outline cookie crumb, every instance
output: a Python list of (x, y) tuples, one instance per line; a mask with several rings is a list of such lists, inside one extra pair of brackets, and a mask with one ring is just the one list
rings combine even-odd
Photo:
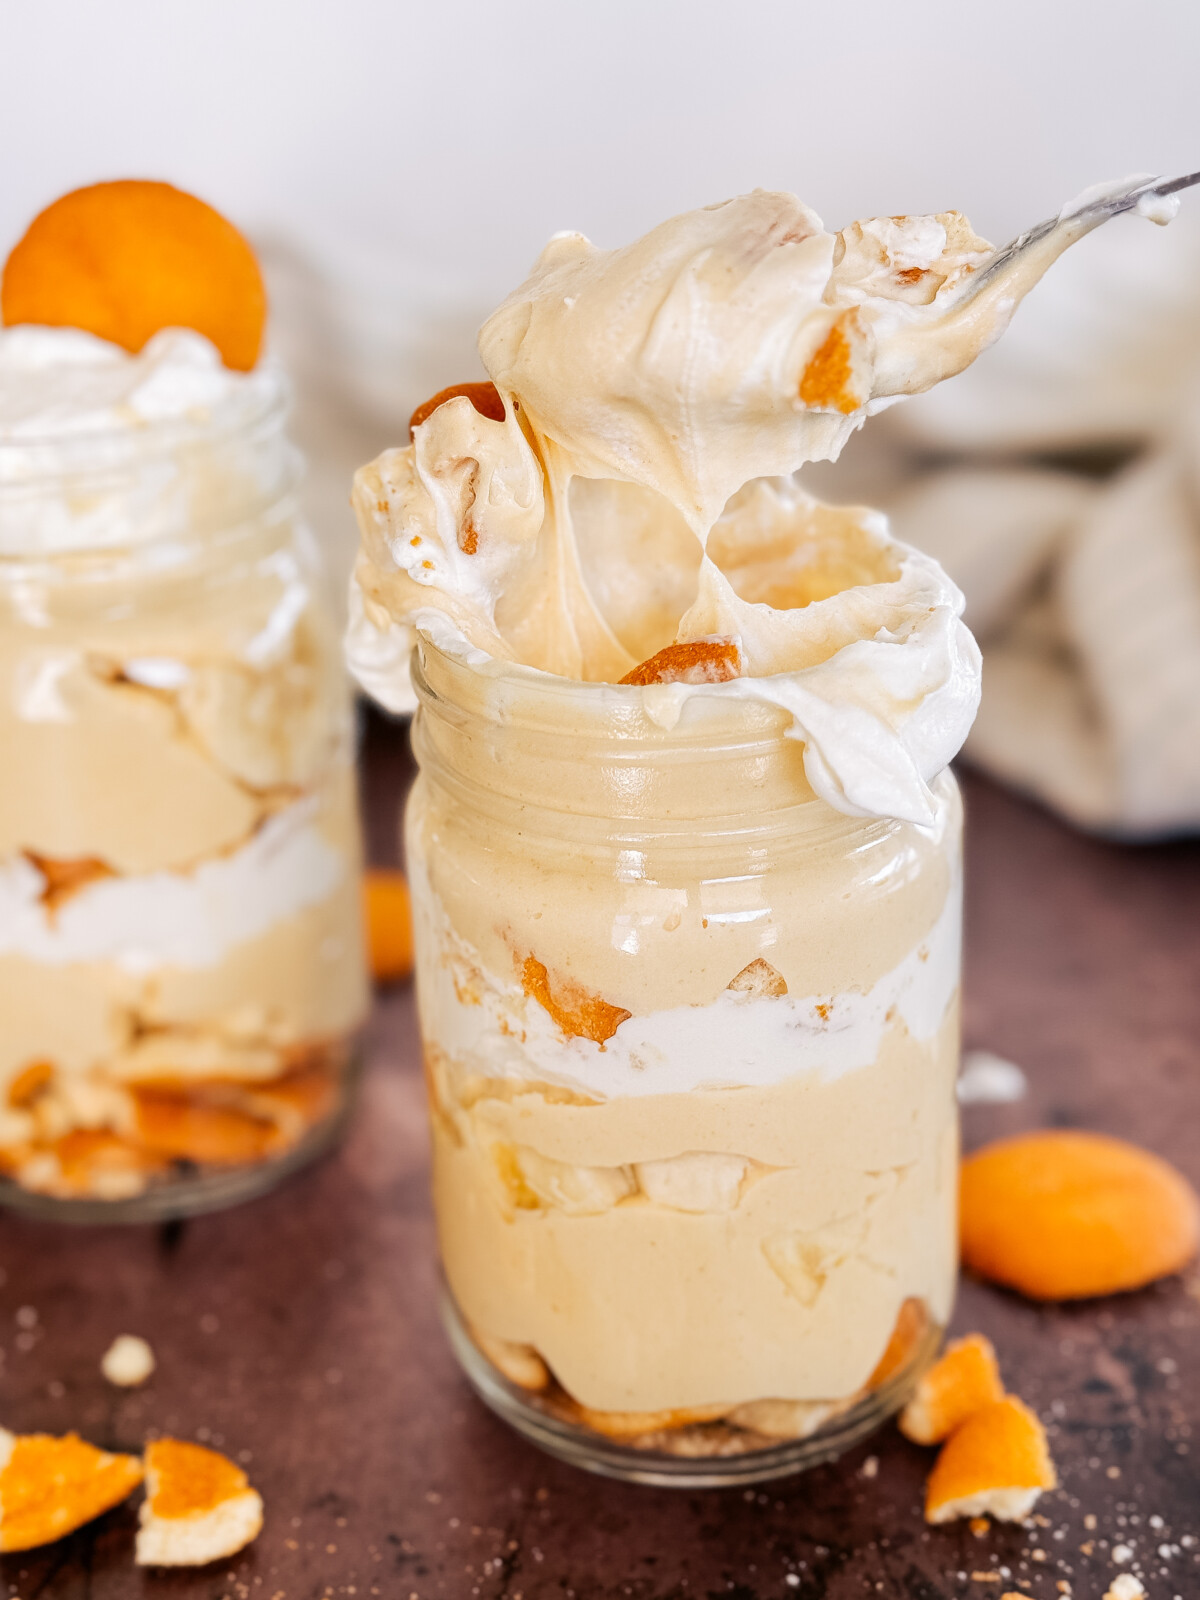
[(1027, 1092), (1028, 1085), (1025, 1073), (1014, 1063), (985, 1049), (966, 1052), (957, 1085), (957, 1095), (961, 1105), (1013, 1103), (1023, 1098)]
[(912, 1441), (921, 1444), (933, 1444), (943, 1442), (964, 1422), (981, 1409), (1004, 1398), (1004, 1390), (994, 1350), (989, 1340), (979, 1334), (972, 1334), (949, 1344), (945, 1352), (921, 1378), (912, 1397), (900, 1415), (898, 1423), (901, 1432)]
[(1104, 1596), (1104, 1600), (1143, 1600), (1146, 1591), (1140, 1580), (1132, 1574), (1124, 1573), (1117, 1576)]
[[(1057, 1479), (1042, 1423), (1032, 1411), (1013, 1395), (978, 1410), (953, 1432), (944, 1445), (927, 1482), (925, 1516), (930, 1524), (986, 1516), (1003, 1521), (1022, 1521), (1029, 1516), (1041, 1492), (1057, 1487)], [(1034, 1553), (1034, 1559), (1045, 1559), (1044, 1552)]]
[(109, 1383), (119, 1387), (136, 1387), (146, 1382), (155, 1370), (156, 1362), (153, 1350), (147, 1341), (139, 1336), (125, 1334), (117, 1337), (106, 1352), (100, 1363), (102, 1374)]

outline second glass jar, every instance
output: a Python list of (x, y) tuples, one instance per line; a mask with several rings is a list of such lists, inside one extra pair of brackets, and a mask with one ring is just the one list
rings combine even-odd
[(359, 837), (348, 690), (327, 579), (295, 501), (297, 456), (286, 438), (284, 393), (269, 373), (260, 378), (261, 403), (231, 419), (0, 445), (0, 743), (5, 753), (0, 830), (0, 1204), (80, 1221), (166, 1217), (230, 1203), (265, 1189), (327, 1142), (347, 1103), (357, 1030), (365, 1010)]

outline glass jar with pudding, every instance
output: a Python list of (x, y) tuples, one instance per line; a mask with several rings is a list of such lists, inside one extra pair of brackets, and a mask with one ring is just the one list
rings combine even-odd
[(270, 364), (234, 373), (200, 335), (178, 329), (157, 334), (137, 356), (76, 329), (23, 326), (0, 330), (0, 740), (6, 756), (0, 822), (0, 1202), (29, 1211), (83, 1219), (167, 1217), (227, 1204), (265, 1189), (324, 1146), (340, 1122), (351, 1082), (355, 1035), (365, 1010), (359, 844), (349, 699), (328, 582), (295, 500), (298, 458), (285, 433), (285, 391)]
[(1030, 236), (1030, 249), (994, 253), (959, 214), (868, 219), (831, 234), (793, 195), (758, 192), (668, 221), (630, 246), (608, 252), (561, 233), (479, 333), (487, 381), (446, 389), (413, 414), (409, 442), (359, 470), (354, 497), (362, 541), (351, 597), (350, 661), (363, 686), (394, 710), (418, 696), (415, 745), (421, 772), (407, 811), (419, 1006), (434, 1130), (434, 1186), (450, 1338), (485, 1401), (547, 1449), (589, 1468), (645, 1482), (711, 1484), (769, 1477), (832, 1455), (895, 1409), (940, 1339), (954, 1288), (961, 813), (949, 769), (979, 704), (980, 655), (961, 620), (962, 597), (934, 561), (893, 539), (881, 515), (814, 501), (794, 474), (836, 454), (872, 411), (958, 372), (1000, 332), (1020, 297), (1091, 216), (1086, 203)]
[(954, 1294), (961, 816), (953, 779), (935, 779), (931, 824), (847, 817), (814, 796), (782, 710), (748, 700), (693, 697), (669, 733), (646, 715), (641, 691), (521, 677), (498, 683), (426, 643), (420, 649), (415, 745), (422, 772), (408, 806), (407, 852), (417, 932), (418, 992), (433, 1125), (434, 1193), (452, 1339), (473, 1381), (492, 1406), (546, 1448), (585, 1465), (640, 1479), (722, 1482), (786, 1472), (834, 1454), (889, 1415), (935, 1348)]

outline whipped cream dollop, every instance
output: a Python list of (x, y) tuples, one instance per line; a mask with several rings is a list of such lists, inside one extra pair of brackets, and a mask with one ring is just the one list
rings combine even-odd
[(351, 591), (350, 663), (365, 688), (393, 710), (411, 706), (407, 656), (417, 633), (493, 672), (534, 669), (585, 682), (614, 684), (669, 645), (720, 645), (736, 663), (736, 675), (682, 674), (684, 681), (629, 684), (651, 721), (667, 726), (693, 694), (747, 695), (786, 708), (814, 791), (840, 811), (932, 823), (931, 781), (962, 745), (979, 700), (979, 653), (961, 621), (962, 595), (934, 562), (891, 538), (884, 520), (868, 511), (820, 506), (790, 477), (808, 462), (833, 458), (869, 414), (960, 371), (1003, 330), (1021, 296), (1080, 230), (1068, 215), (1036, 251), (1000, 259), (959, 214), (866, 219), (834, 235), (794, 195), (759, 191), (669, 220), (626, 248), (602, 252), (577, 232), (554, 237), (526, 281), (483, 324), (478, 348), (500, 403), (485, 416), (465, 394), (444, 402), (413, 430), (413, 441), (359, 470), (354, 498), (363, 541)]
[[(213, 441), (235, 436), (269, 411), (281, 399), (281, 378), (268, 362), (248, 373), (230, 371), (211, 342), (193, 330), (172, 327), (156, 334), (135, 354), (77, 328), (20, 325), (0, 330), (0, 554), (53, 553), (142, 542), (196, 518), (215, 493), (203, 487), (219, 451)], [(256, 493), (261, 474), (244, 453), (222, 464), (225, 479), (240, 478)], [(194, 459), (185, 465), (178, 457), (190, 451)]]
[(166, 422), (210, 423), (219, 415), (249, 409), (264, 393), (263, 372), (239, 373), (224, 366), (216, 348), (202, 335), (189, 329), (169, 328), (158, 333), (136, 354), (77, 328), (20, 325), (0, 330), (0, 442), (39, 441), (67, 436), (138, 430)]

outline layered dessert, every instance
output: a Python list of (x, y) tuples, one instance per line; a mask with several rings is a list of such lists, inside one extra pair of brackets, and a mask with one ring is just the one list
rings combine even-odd
[(385, 704), (404, 705), (414, 639), (419, 779), (407, 811), (420, 1011), (433, 1117), (435, 1202), (454, 1333), (484, 1397), (553, 1449), (573, 1432), (613, 1471), (613, 1446), (683, 1458), (763, 1453), (887, 1411), (927, 1357), (949, 1312), (954, 1284), (961, 817), (949, 766), (979, 701), (979, 659), (956, 590), (935, 562), (895, 540), (877, 513), (817, 503), (793, 475), (809, 461), (832, 458), (870, 412), (961, 370), (1002, 329), (1021, 295), (1084, 224), (1086, 200), (1024, 248), (996, 255), (959, 214), (868, 219), (833, 235), (792, 195), (759, 192), (671, 220), (628, 248), (601, 252), (579, 234), (560, 234), (479, 335), (488, 381), (444, 391), (414, 415), (410, 441), (359, 471), (354, 498), (363, 540), (352, 592), (351, 666)]
[(133, 352), (78, 328), (26, 324), (0, 329), (0, 739), (7, 761), (0, 797), (0, 1168), (19, 1189), (63, 1200), (113, 1201), (272, 1167), (306, 1146), (340, 1109), (351, 1038), (365, 1008), (358, 830), (348, 706), (337, 631), (316, 552), (294, 505), (296, 462), (283, 430), (284, 390), (269, 363), (234, 371), (200, 332), (168, 328)]
[[(423, 652), (423, 683), (471, 717), (473, 753), (426, 708), (417, 740), (423, 775), (409, 804), (407, 840), (416, 922), (418, 989), (433, 1128), (436, 1215), (449, 1292), (478, 1349), (542, 1411), (626, 1444), (674, 1455), (729, 1455), (808, 1435), (903, 1372), (928, 1350), (949, 1313), (954, 1279), (961, 811), (951, 779), (933, 780), (929, 826), (848, 819), (815, 800), (777, 713), (736, 703), (690, 718), (690, 760), (664, 775), (662, 754), (678, 742), (646, 732), (636, 761), (659, 789), (634, 820), (623, 809), (612, 713), (513, 698), (501, 733), (431, 646)], [(521, 753), (483, 815), (460, 800), (514, 746)]]

